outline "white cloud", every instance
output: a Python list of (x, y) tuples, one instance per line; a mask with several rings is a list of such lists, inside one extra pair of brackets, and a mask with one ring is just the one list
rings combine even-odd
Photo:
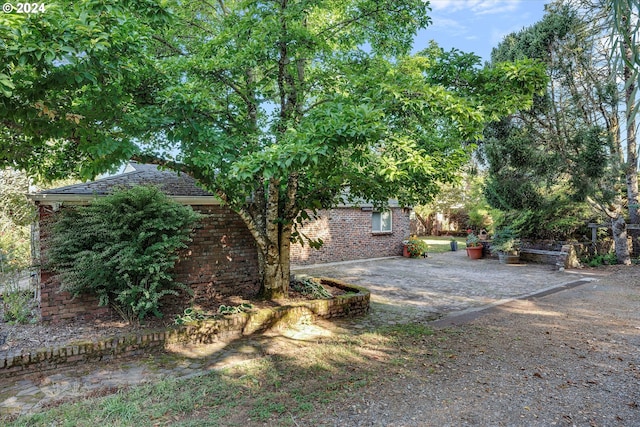
[(495, 14), (507, 12), (513, 12), (518, 9), (518, 6), (521, 0), (494, 0), (492, 1), (483, 1), (479, 4), (473, 9), (478, 15)]
[(463, 8), (467, 0), (461, 0), (457, 1), (453, 0), (432, 0), (429, 2), (433, 11), (445, 11), (454, 12), (459, 10)]
[(447, 18), (439, 18), (434, 20), (433, 25), (427, 27), (431, 30), (445, 32), (449, 34), (462, 34), (468, 32), (468, 27), (456, 20)]
[(506, 12), (511, 12), (516, 10), (521, 0), (431, 0), (430, 3), (433, 11), (452, 13), (464, 10), (476, 15), (496, 14)]

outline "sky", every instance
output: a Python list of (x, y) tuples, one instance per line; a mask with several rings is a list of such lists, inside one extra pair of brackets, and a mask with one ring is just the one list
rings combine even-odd
[(483, 61), (490, 59), (491, 49), (499, 44), (503, 37), (513, 32), (518, 31), (533, 24), (541, 19), (544, 13), (544, 6), (551, 0), (430, 0), (432, 24), (426, 29), (419, 31), (414, 43), (414, 53), (428, 46), (429, 40), (435, 40), (445, 51), (454, 48), (466, 52), (472, 52), (481, 57)]

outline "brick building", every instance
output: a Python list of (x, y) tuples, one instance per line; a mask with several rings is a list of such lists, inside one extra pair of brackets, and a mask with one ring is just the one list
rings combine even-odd
[[(46, 225), (63, 206), (86, 204), (96, 197), (104, 196), (117, 187), (132, 187), (138, 185), (155, 185), (178, 202), (189, 205), (195, 210), (207, 215), (194, 232), (193, 240), (175, 267), (176, 280), (190, 286), (194, 291), (195, 299), (205, 298), (228, 287), (256, 285), (259, 279), (256, 249), (252, 236), (239, 216), (221, 204), (213, 195), (198, 187), (189, 175), (159, 170), (156, 166), (131, 163), (120, 174), (89, 182), (44, 191), (28, 196), (36, 204), (39, 215), (39, 247), (45, 249), (47, 244)], [(322, 212), (320, 218), (305, 225), (304, 232), (308, 235), (321, 238), (325, 245), (318, 251), (307, 246), (293, 245), (291, 251), (292, 264), (309, 264), (398, 255), (402, 254), (402, 241), (409, 236), (409, 211), (392, 204), (392, 208), (387, 212), (374, 212), (371, 206), (366, 204), (358, 207), (344, 207)], [(40, 295), (41, 315), (44, 322), (70, 321), (77, 318), (98, 318), (106, 315), (110, 310), (105, 307), (99, 307), (95, 298), (84, 296), (72, 300), (70, 293), (58, 292), (58, 286), (49, 271), (40, 271)]]
[(403, 245), (402, 241), (408, 239), (410, 232), (410, 210), (399, 207), (397, 203), (390, 201), (390, 209), (386, 212), (376, 212), (370, 204), (361, 204), (357, 206), (344, 206), (328, 210), (319, 211), (319, 217), (303, 226), (302, 232), (307, 235), (322, 239), (324, 245), (319, 249), (314, 249), (306, 245), (294, 244), (291, 248), (291, 264), (303, 265), (351, 260), (394, 256), (402, 254)]

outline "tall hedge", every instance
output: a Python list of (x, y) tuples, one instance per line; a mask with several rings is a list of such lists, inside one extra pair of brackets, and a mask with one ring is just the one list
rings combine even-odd
[(160, 299), (167, 294), (178, 294), (178, 289), (187, 287), (174, 281), (171, 272), (178, 258), (178, 252), (187, 246), (193, 226), (202, 216), (191, 209), (172, 200), (154, 187), (139, 186), (131, 189), (118, 191), (108, 196), (96, 200), (87, 206), (65, 208), (61, 210), (51, 228), (51, 237), (47, 251), (47, 267), (54, 272), (61, 284), (60, 289), (73, 295), (90, 294), (97, 296), (101, 306), (111, 305), (126, 321), (134, 322), (144, 318), (151, 313), (161, 318)]

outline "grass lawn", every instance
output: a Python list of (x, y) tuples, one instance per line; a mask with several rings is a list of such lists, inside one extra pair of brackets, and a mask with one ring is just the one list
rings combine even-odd
[[(448, 252), (451, 250), (450, 247), (451, 236), (424, 236), (419, 238), (423, 239), (429, 246), (428, 253), (437, 253)], [(458, 244), (458, 250), (464, 249), (465, 245), (465, 237), (454, 237)]]
[(35, 414), (14, 418), (0, 415), (0, 425), (8, 427), (19, 426), (201, 426), (282, 426), (315, 425), (314, 421), (308, 419), (331, 403), (351, 398), (364, 386), (398, 380), (398, 376), (410, 376), (409, 366), (414, 364), (421, 372), (448, 357), (433, 349), (434, 341), (429, 343), (427, 352), (425, 339), (436, 339), (431, 329), (420, 325), (409, 324), (382, 328), (354, 335), (341, 334), (307, 342), (279, 343), (273, 354), (228, 368), (185, 380), (167, 379), (156, 383), (105, 391), (106, 396), (86, 398), (73, 402), (60, 403)]

